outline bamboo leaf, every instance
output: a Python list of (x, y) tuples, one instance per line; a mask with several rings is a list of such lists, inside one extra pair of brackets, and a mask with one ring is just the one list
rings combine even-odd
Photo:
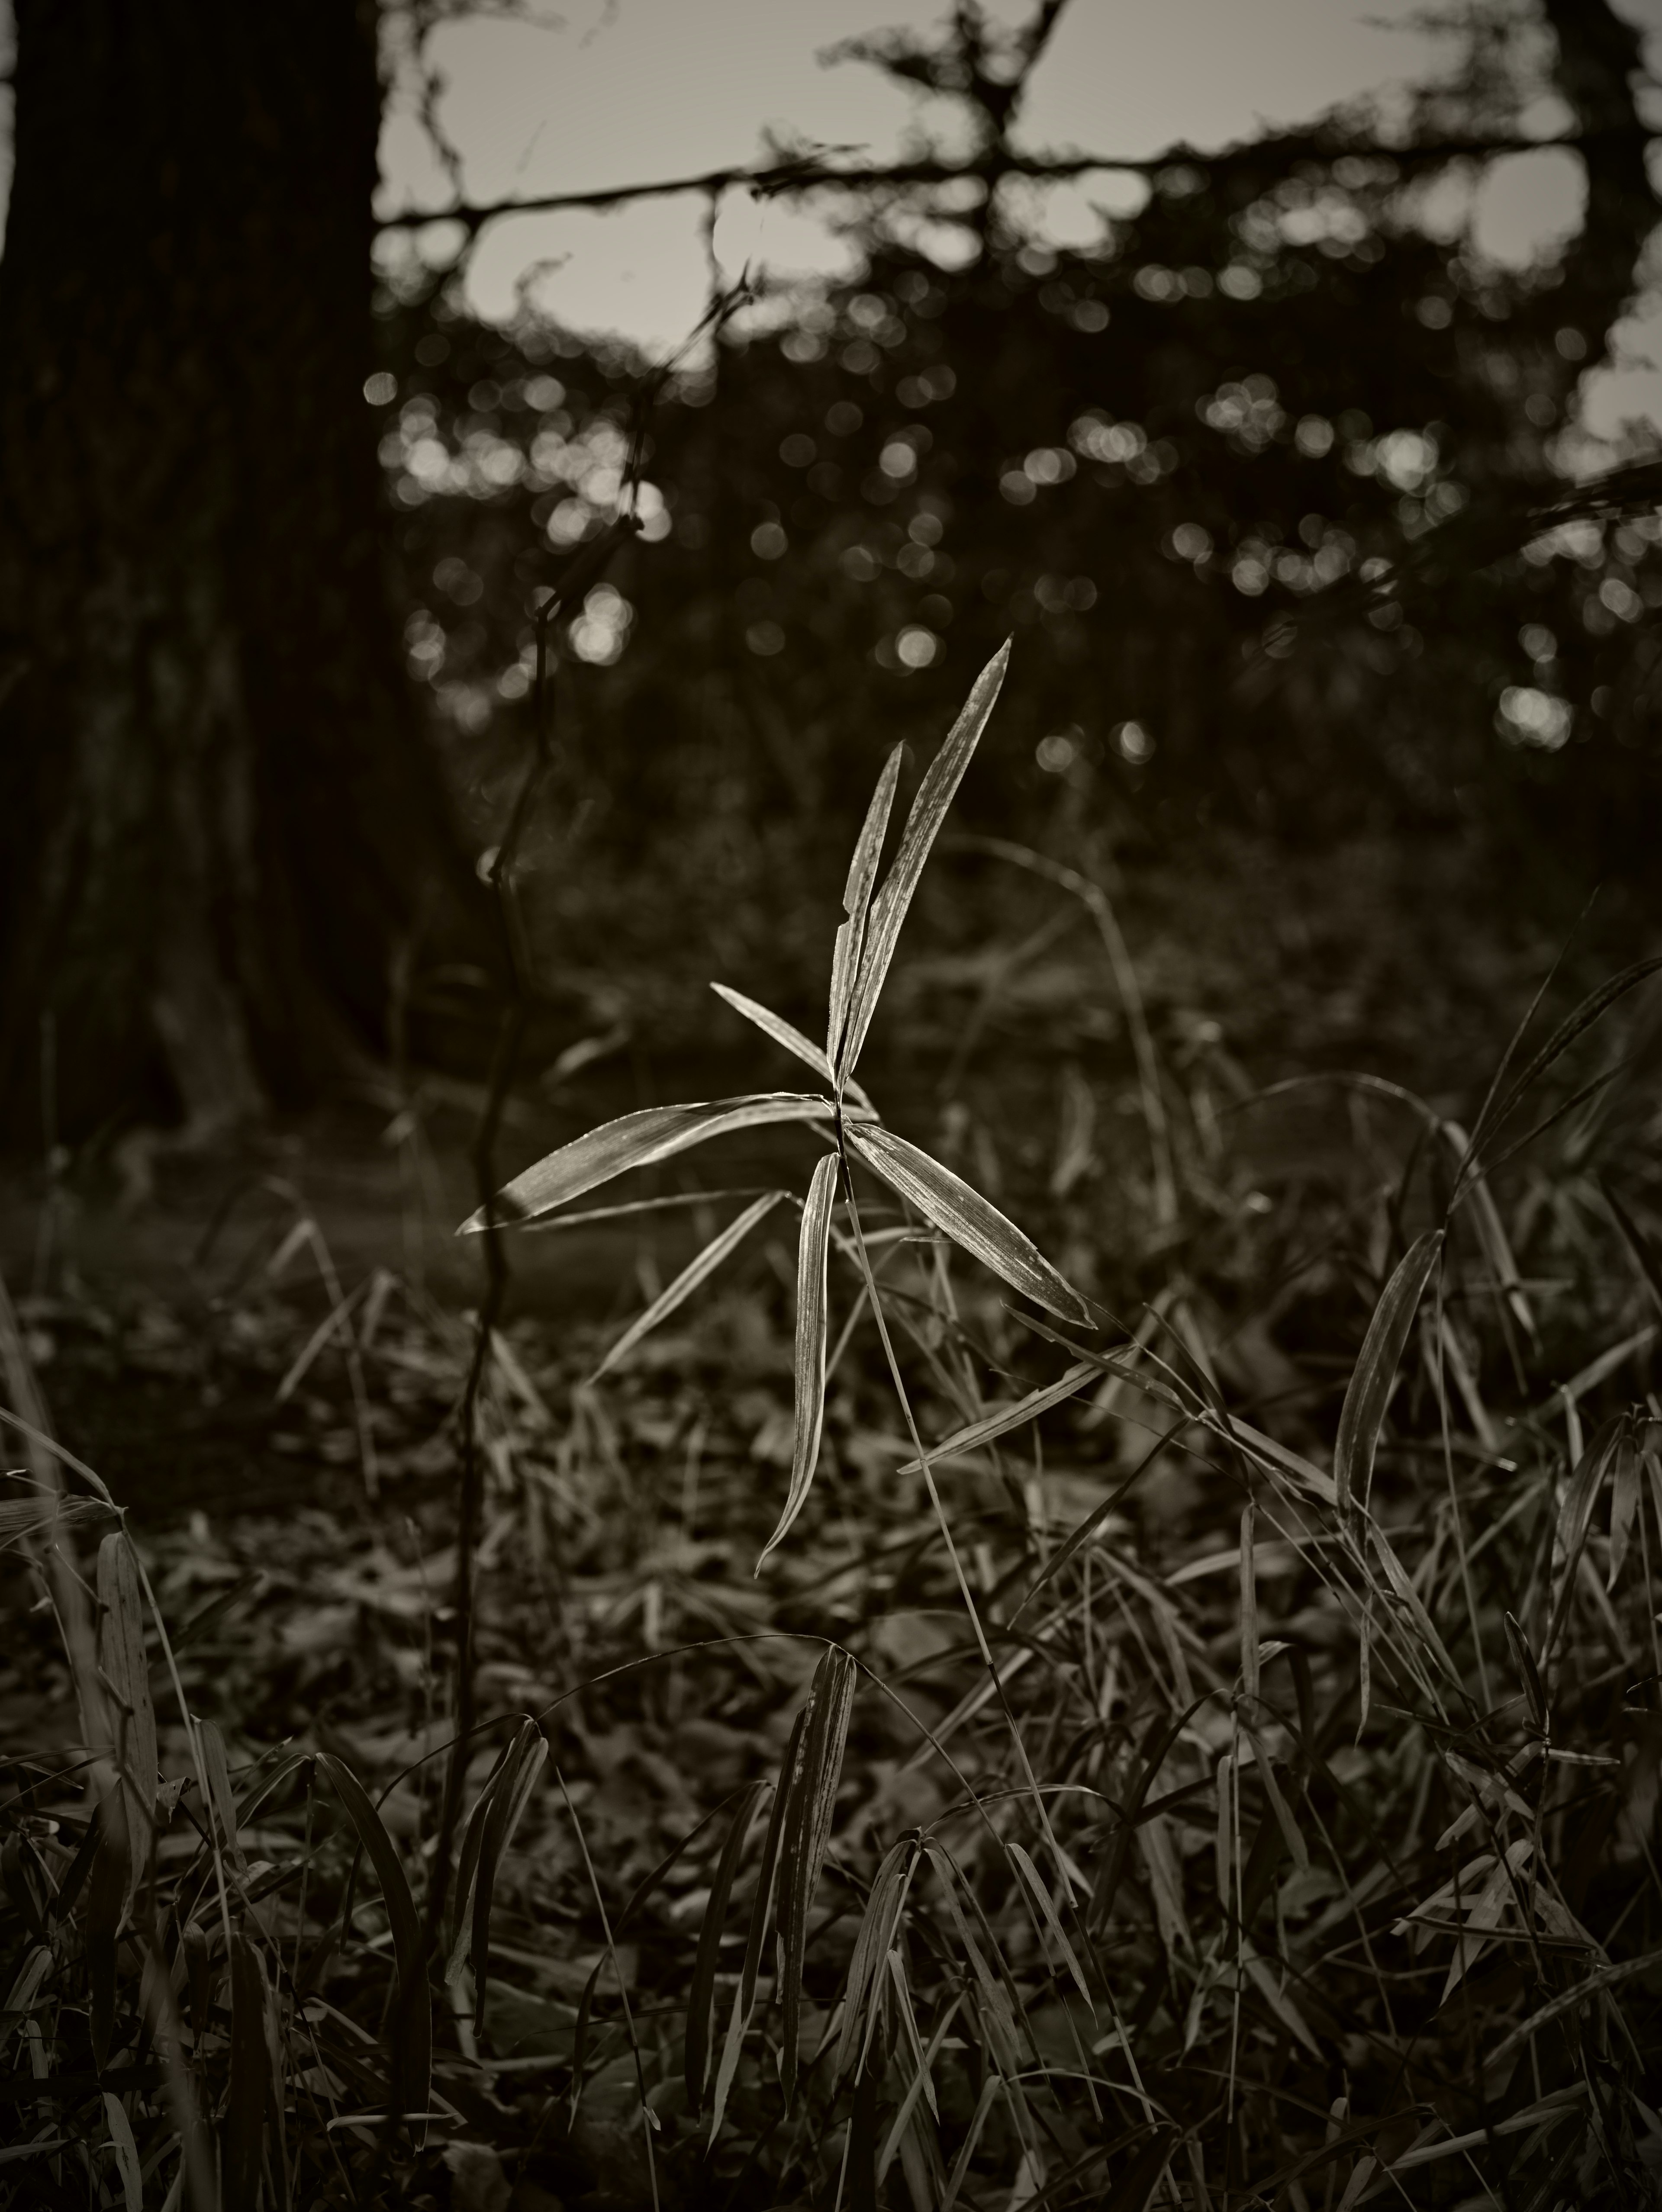
[(1581, 1001), (1534, 1055), (1491, 1109), (1487, 1107), (1473, 1139), (1474, 1150), (1505, 1121), (1536, 1080), (1616, 1000), (1662, 969), (1662, 956), (1653, 956), (1635, 963), (1598, 987)]
[(779, 1847), (792, 1782), (797, 1770), (808, 1709), (806, 1705), (797, 1714), (787, 1746), (765, 1833), (740, 1975), (735, 2017), (741, 2034), (751, 2014), (775, 1886)]
[(265, 1982), (259, 1959), (246, 1936), (237, 1930), (231, 1938), (230, 1973), (231, 2020), (229, 2080), (225, 2113), (222, 2160), (224, 2212), (259, 2212), (269, 2065), (265, 2040)]
[(892, 866), (871, 907), (843, 1034), (835, 1061), (843, 1076), (853, 1073), (886, 977), (901, 927), (934, 839), (997, 699), (1008, 665), (1011, 645), (1008, 640), (977, 678), (963, 709), (919, 785)]
[(548, 1754), (548, 1743), (534, 1721), (524, 1722), (502, 1765), (483, 1828), (474, 1889), (472, 1947), (475, 1990), (475, 2033), (483, 2032), (489, 1976), (489, 1927), (496, 1875)]
[[(1032, 1390), (1020, 1401), (993, 1409), (978, 1420), (954, 1432), (928, 1453), (932, 1466), (972, 1452), (1030, 1422), (1075, 1395), (1100, 1372), (1094, 1362), (1076, 1364), (1054, 1382)], [(896, 1471), (902, 1476), (920, 1472), (921, 1463), (914, 1459)]]
[(1507, 1641), (1523, 1683), (1533, 1726), (1543, 1737), (1548, 1733), (1548, 1705), (1539, 1671), (1525, 1632), (1514, 1615), (1508, 1610), (1503, 1616)]
[(828, 1066), (837, 1060), (863, 948), (871, 896), (902, 762), (903, 748), (892, 748), (878, 780), (851, 860), (843, 899), (847, 919), (837, 933), (830, 988), (826, 1052)]
[(107, 2057), (113, 2030), (118, 1941), (130, 1886), (131, 1854), (126, 1795), (113, 1769), (101, 1760), (93, 1772), (98, 1794), (97, 1831), (88, 1878), (83, 1935), (90, 1992), (90, 2039), (94, 2060), (101, 2069)]
[(814, 1677), (780, 1846), (779, 1877), (782, 2031), (782, 2077), (787, 2105), (794, 2100), (797, 2075), (802, 1978), (809, 1911), (825, 1858), (841, 1772), (856, 1672), (851, 1656), (833, 1647), (822, 1657)]
[(834, 1152), (819, 1161), (804, 1205), (800, 1234), (794, 1360), (794, 1447), (789, 1490), (781, 1518), (756, 1565), (758, 1572), (799, 1515), (813, 1481), (822, 1432), (825, 1382), (827, 1274), (831, 1209), (839, 1162)]
[(97, 1585), (100, 1609), (100, 1663), (117, 1703), (113, 1718), (119, 1767), (137, 1819), (133, 1829), (133, 1879), (138, 1879), (148, 1859), (158, 1777), (157, 1732), (144, 1645), (143, 1610), (137, 1571), (128, 1538), (119, 1530), (103, 1538), (97, 1559)]
[(393, 1937), (397, 1977), (395, 2002), (389, 2022), (394, 2108), (400, 2112), (422, 2113), (427, 2109), (431, 2064), (431, 2016), (420, 1923), (395, 1845), (360, 1783), (344, 1762), (334, 1754), (320, 1753), (317, 1765), (333, 1786), (380, 1881)]
[(102, 2099), (110, 2139), (115, 2151), (125, 2212), (143, 2212), (143, 2184), (141, 2161), (131, 2125), (119, 2095), (105, 2090)]
[(1342, 1408), (1335, 1453), (1334, 1481), (1340, 1517), (1348, 1525), (1358, 1509), (1367, 1510), (1379, 1437), (1407, 1336), (1427, 1282), (1442, 1249), (1446, 1233), (1440, 1229), (1422, 1234), (1394, 1271), (1372, 1317)]
[(1063, 1320), (1088, 1327), (1092, 1322), (1086, 1303), (1023, 1232), (978, 1193), (925, 1152), (880, 1127), (848, 1123), (843, 1135), (858, 1158), (937, 1228), (1016, 1290)]
[[(646, 1108), (602, 1125), (549, 1154), (507, 1184), (492, 1202), (502, 1221), (528, 1221), (631, 1170), (655, 1163), (726, 1133), (775, 1123), (831, 1120), (834, 1110), (831, 1101), (816, 1095), (775, 1092), (745, 1095), (715, 1102), (691, 1103)], [(486, 1226), (486, 1208), (479, 1207), (461, 1226), (460, 1234), (478, 1233)]]
[[(872, 1886), (850, 1960), (843, 1997), (843, 2014), (833, 2067), (834, 2077), (841, 2079), (857, 2058), (863, 2066), (871, 2032), (880, 2014), (878, 1995), (878, 1964), (891, 1944), (917, 1844), (909, 1838), (892, 1846), (882, 1862)], [(869, 2021), (863, 2010), (868, 1990), (873, 1990), (874, 2002)]]
[(689, 2106), (695, 2114), (702, 2113), (708, 2081), (715, 1983), (720, 1949), (733, 1884), (756, 1808), (766, 1788), (764, 1783), (752, 1783), (745, 1790), (723, 1844), (705, 1911), (689, 1994), (685, 2048), (685, 2075)]
[(825, 1051), (788, 1020), (735, 989), (716, 981), (710, 987), (731, 1008), (807, 1065), (829, 1084), (835, 1082), (830, 1061)]
[(1640, 1504), (1639, 1455), (1629, 1429), (1625, 1429), (1616, 1449), (1610, 1522), (1609, 1571), (1608, 1589), (1613, 1591), (1628, 1553)]
[(1048, 1929), (1058, 1947), (1070, 1974), (1088, 2007), (1092, 2002), (1089, 1990), (1075, 1953), (1064, 1930), (1050, 1892), (1034, 1861), (1021, 1844), (1013, 1841), (1007, 1847), (1042, 1915), (1042, 1925)]
[(714, 1238), (615, 1341), (588, 1379), (591, 1383), (598, 1381), (618, 1364), (634, 1347), (682, 1304), (734, 1250), (782, 1198), (782, 1192), (770, 1192), (757, 1200)]

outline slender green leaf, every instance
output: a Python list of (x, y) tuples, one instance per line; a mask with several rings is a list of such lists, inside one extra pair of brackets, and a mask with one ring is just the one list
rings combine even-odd
[(126, 1796), (112, 1768), (101, 1760), (93, 1771), (98, 1794), (97, 1834), (88, 1878), (83, 1934), (90, 1991), (90, 2038), (94, 2060), (101, 2069), (107, 2057), (113, 2028), (118, 1942), (129, 1889), (131, 1859)]
[(1442, 1249), (1446, 1233), (1440, 1229), (1422, 1234), (1393, 1272), (1372, 1318), (1342, 1408), (1335, 1453), (1334, 1482), (1341, 1519), (1349, 1523), (1358, 1509), (1367, 1510), (1379, 1437), (1407, 1336), (1427, 1282)]
[(131, 2123), (119, 2095), (105, 2090), (102, 2099), (110, 2139), (115, 2151), (125, 2212), (143, 2212), (143, 2185), (141, 2160)]
[(115, 1510), (97, 1499), (76, 1497), (59, 1497), (50, 1492), (35, 1492), (22, 1498), (0, 1500), (0, 1548), (15, 1542), (48, 1539), (55, 1530), (108, 1524), (118, 1517)]
[(1102, 2212), (1144, 2212), (1164, 2177), (1179, 2138), (1174, 2130), (1163, 2129), (1157, 2131), (1116, 2184), (1110, 2197), (1105, 2202)]
[(1065, 1321), (1089, 1327), (1092, 1322), (1087, 1304), (1030, 1240), (984, 1197), (925, 1152), (880, 1127), (849, 1123), (843, 1130), (847, 1141), (860, 1159), (936, 1227), (1016, 1290)]
[(1609, 1569), (1608, 1589), (1613, 1591), (1627, 1557), (1640, 1506), (1640, 1456), (1629, 1428), (1626, 1425), (1616, 1450), (1610, 1522)]
[(422, 2113), (427, 2109), (431, 2064), (431, 2013), (420, 1923), (395, 1845), (358, 1779), (341, 1759), (331, 1753), (320, 1753), (317, 1765), (335, 1790), (380, 1881), (392, 1933), (398, 1980), (391, 2029), (393, 2104), (399, 2112)]
[(1089, 1989), (1075, 1952), (1064, 1930), (1050, 1892), (1034, 1861), (1020, 1844), (1012, 1841), (1007, 1848), (1040, 1911), (1042, 1928), (1047, 1929), (1058, 1947), (1070, 1974), (1087, 2005), (1092, 2003)]
[[(528, 1221), (630, 1170), (650, 1164), (724, 1134), (767, 1124), (831, 1120), (833, 1103), (819, 1095), (774, 1092), (643, 1109), (606, 1123), (551, 1153), (508, 1183), (493, 1201), (498, 1218), (504, 1222)], [(486, 1227), (486, 1209), (481, 1206), (461, 1226), (460, 1233), (478, 1233)]]
[(1488, 1135), (1500, 1127), (1536, 1080), (1621, 997), (1662, 969), (1662, 956), (1653, 956), (1637, 962), (1596, 988), (1573, 1010), (1489, 1110), (1487, 1107), (1474, 1137), (1474, 1148)]
[(505, 1744), (481, 1788), (465, 1830), (452, 1900), (452, 1939), (445, 1966), (445, 1981), (452, 1985), (459, 1980), (468, 1953), (471, 1928), (471, 1909), (485, 1828), (496, 1791), (517, 1741), (517, 1736)]
[(902, 747), (892, 748), (878, 780), (851, 860), (843, 897), (846, 921), (837, 928), (830, 988), (826, 1052), (828, 1065), (837, 1061), (860, 964), (872, 892), (903, 757)]
[(826, 1651), (816, 1669), (780, 1845), (779, 1877), (782, 2031), (782, 2078), (788, 2105), (794, 2098), (797, 2074), (802, 1978), (809, 1912), (827, 1848), (856, 1679), (855, 1663), (849, 1654), (835, 1646)]
[(1525, 1692), (1532, 1723), (1538, 1734), (1544, 1736), (1548, 1730), (1548, 1705), (1536, 1659), (1522, 1626), (1509, 1610), (1503, 1616), (1507, 1640)]
[(735, 1811), (717, 1863), (703, 1918), (689, 1993), (685, 2047), (685, 2078), (689, 2106), (694, 2114), (702, 2113), (708, 2081), (716, 1972), (731, 1891), (755, 1812), (767, 1785), (758, 1782), (747, 1786)]
[(233, 1933), (230, 1962), (231, 2026), (229, 2080), (225, 2113), (222, 2163), (224, 2212), (259, 2212), (262, 2156), (269, 2077), (269, 2061), (265, 2041), (265, 1979), (259, 1954), (244, 1934)]
[[(892, 1846), (880, 1866), (867, 1901), (849, 1966), (843, 2001), (843, 2014), (833, 2067), (834, 2075), (840, 2080), (857, 2059), (863, 2064), (871, 2032), (879, 2016), (879, 1963), (890, 1946), (918, 1844), (910, 1837)], [(869, 2019), (864, 2008), (868, 1988), (873, 1990), (874, 2002)]]
[(835, 1082), (831, 1064), (825, 1051), (788, 1020), (737, 990), (716, 981), (709, 988), (732, 1008), (778, 1044), (807, 1065), (828, 1084)]
[(739, 1985), (737, 2014), (740, 2033), (748, 2021), (753, 2004), (757, 1981), (775, 1887), (779, 1846), (794, 1777), (797, 1772), (809, 1708), (807, 1705), (797, 1713), (786, 1748), (764, 1838)]
[(757, 1200), (711, 1241), (614, 1342), (588, 1380), (595, 1382), (618, 1365), (647, 1335), (678, 1309), (736, 1249), (782, 1197), (782, 1192), (770, 1192)]
[[(1094, 1362), (1079, 1362), (1057, 1380), (1029, 1393), (1020, 1400), (993, 1409), (977, 1421), (953, 1433), (928, 1454), (932, 1466), (967, 1455), (1024, 1425), (1076, 1394), (1101, 1371)], [(911, 1460), (897, 1471), (901, 1476), (919, 1472), (921, 1462)]]
[(496, 1876), (548, 1754), (548, 1742), (535, 1723), (527, 1719), (518, 1733), (501, 1771), (483, 1830), (475, 1881), (472, 1914), (472, 1958), (475, 1989), (475, 2031), (483, 2032), (489, 1976), (489, 1929)]
[(965, 705), (919, 786), (892, 866), (872, 903), (843, 1034), (835, 1061), (840, 1074), (852, 1074), (878, 1004), (904, 919), (934, 839), (997, 699), (1008, 664), (1011, 646), (1008, 640), (977, 678)]
[(1601, 1173), (1598, 1178), (1600, 1188), (1624, 1242), (1647, 1288), (1659, 1311), (1662, 1311), (1662, 1258), (1622, 1201), (1607, 1177)]
[(119, 1762), (136, 1817), (132, 1830), (134, 1880), (139, 1879), (148, 1858), (158, 1777), (157, 1732), (144, 1645), (143, 1611), (139, 1583), (129, 1539), (119, 1530), (103, 1538), (98, 1554), (97, 1584), (100, 1611), (100, 1663), (114, 1701), (113, 1714)]
[(780, 1520), (757, 1562), (757, 1572), (785, 1536), (804, 1504), (816, 1469), (822, 1431), (825, 1382), (827, 1274), (831, 1211), (839, 1160), (835, 1153), (824, 1156), (817, 1164), (804, 1205), (800, 1234), (794, 1358), (794, 1446), (789, 1491)]

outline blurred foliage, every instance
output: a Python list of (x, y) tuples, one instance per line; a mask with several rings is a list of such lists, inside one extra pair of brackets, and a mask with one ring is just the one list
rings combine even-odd
[[(1482, 165), (1430, 150), (1475, 132), (1509, 134), (1548, 82), (1539, 40), (1514, 9), (1476, 15), (1456, 79), (1420, 101), (1391, 155), (1371, 114), (1335, 116), (1310, 135), (1161, 169), (1140, 214), (1109, 220), (1089, 251), (1032, 244), (1033, 193), (1007, 185), (995, 216), (909, 187), (847, 204), (863, 266), (848, 283), (759, 301), (669, 383), (650, 417), (642, 534), (594, 590), (565, 646), (563, 775), (537, 894), (542, 927), (576, 963), (673, 957), (682, 941), (794, 974), (835, 902), (837, 853), (882, 750), (899, 736), (932, 745), (972, 671), (1005, 634), (1018, 641), (1010, 689), (964, 799), (971, 821), (1067, 849), (1235, 824), (1323, 843), (1369, 825), (1412, 835), (1470, 825), (1552, 848), (1574, 878), (1633, 864), (1655, 779), (1662, 526), (1637, 429), (1608, 497), (1561, 503), (1591, 463), (1574, 416), (1579, 380), (1601, 357), (1654, 209), (1593, 184), (1600, 233), (1522, 270), (1487, 263), (1446, 211)], [(481, 845), (496, 835), (527, 737), (533, 596), (612, 513), (643, 365), (618, 343), (576, 337), (526, 312), (511, 331), (478, 326), (414, 258), (384, 283), (383, 457), (396, 509), (411, 667), (429, 687), (454, 778)]]

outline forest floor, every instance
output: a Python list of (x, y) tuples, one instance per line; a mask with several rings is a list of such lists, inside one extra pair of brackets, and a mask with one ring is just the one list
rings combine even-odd
[[(792, 1471), (794, 1228), (784, 1207), (611, 1375), (592, 1379), (610, 1344), (733, 1210), (721, 1194), (805, 1180), (801, 1131), (770, 1131), (639, 1174), (624, 1195), (707, 1194), (681, 1211), (506, 1237), (512, 1289), (484, 1369), (476, 1650), (481, 1735), (461, 1795), (495, 1881), (472, 1928), (452, 1905), (426, 2135), (394, 2144), (380, 2118), (405, 2063), (387, 1962), (432, 1896), (454, 1670), (458, 1411), (475, 1345), (482, 1246), (454, 1232), (474, 1203), (476, 1094), (450, 1081), (345, 1106), (235, 1150), (186, 1151), (143, 1131), (51, 1178), (23, 1170), (0, 1191), (0, 1259), (56, 1432), (110, 1485), (174, 1635), (171, 1660), (141, 1621), (171, 1809), (155, 1870), (200, 2095), (318, 2203), (452, 2205), (465, 2212), (747, 2212), (844, 2200), (997, 2212), (1080, 2203), (1360, 2204), (1425, 2164), (1428, 2206), (1542, 2165), (1575, 2202), (1657, 2186), (1662, 2127), (1641, 2095), (1662, 2001), (1662, 1885), (1653, 1862), (1662, 1700), (1643, 1462), (1660, 1438), (1648, 1291), (1593, 1176), (1607, 1165), (1655, 1233), (1655, 1091), (1638, 994), (1547, 1076), (1550, 1103), (1602, 1070), (1610, 1077), (1461, 1217), (1438, 1298), (1380, 1384), (1373, 1534), (1335, 1522), (1335, 1439), (1397, 1273), (1424, 1244), (1499, 1053), (1559, 948), (1542, 915), (1476, 928), (1460, 855), (1367, 848), (1321, 862), (1133, 880), (1118, 901), (1159, 1066), (1160, 1137), (1104, 948), (1047, 891), (1001, 910), (969, 951), (908, 945), (862, 1073), (889, 1121), (982, 1187), (1126, 1328), (1110, 1363), (1057, 1376), (1066, 1346), (939, 1245), (880, 1262), (912, 1412), (901, 1410), (848, 1266), (834, 1262), (824, 1464), (796, 1526), (758, 1572)], [(52, 1973), (12, 2000), (38, 2027), (40, 2144), (83, 2146), (80, 2202), (133, 2203), (113, 2100), (137, 2131), (131, 2178), (185, 2172), (180, 2136), (150, 2075), (137, 1952), (117, 1974), (113, 2058), (99, 2056), (96, 1954), (52, 1936)], [(636, 1024), (581, 1064), (516, 1087), (497, 1149), (500, 1174), (637, 1105), (793, 1085), (792, 1062), (717, 1008), (667, 1013), (649, 977)], [(75, 1872), (102, 1843), (57, 1777), (76, 1729), (69, 1676), (40, 1605), (0, 1662), (0, 1718), (43, 1927), (78, 1928)], [(236, 2067), (252, 1944), (275, 2081), (263, 2121)], [(1548, 1025), (1622, 955), (1592, 934), (1552, 988)], [(963, 1425), (1051, 1386), (1066, 1392), (1001, 1447)], [(509, 1744), (534, 1793), (514, 1850), (492, 1806)], [(944, 1508), (910, 1468), (911, 1418), (935, 1445)], [(776, 1946), (763, 1810), (778, 1776)], [(809, 1840), (810, 1799), (831, 1825), (823, 1887)], [(823, 1735), (849, 1664), (846, 1746)], [(1500, 1863), (1540, 1884), (1509, 1905)]]

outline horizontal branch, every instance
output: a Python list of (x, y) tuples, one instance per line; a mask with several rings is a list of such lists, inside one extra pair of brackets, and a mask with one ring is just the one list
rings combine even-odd
[(1419, 168), (1464, 159), (1488, 159), (1515, 153), (1583, 149), (1600, 142), (1656, 135), (1635, 124), (1549, 139), (1480, 137), (1402, 146), (1359, 143), (1335, 137), (1300, 134), (1263, 139), (1207, 155), (1181, 145), (1149, 158), (1111, 155), (1024, 156), (1001, 150), (978, 161), (959, 165), (928, 158), (856, 168), (802, 157), (762, 167), (733, 166), (664, 180), (480, 204), (460, 201), (445, 208), (404, 211), (377, 224), (381, 232), (417, 229), (439, 222), (460, 223), (471, 235), (498, 217), (586, 210), (604, 212), (636, 201), (691, 193), (713, 198), (740, 187), (764, 198), (827, 190), (861, 191), (953, 185), (968, 180), (989, 187), (1008, 178), (1059, 182), (1104, 169), (1152, 176), (1180, 166), (1215, 173), (1349, 159), (1393, 162), (1399, 168)]

